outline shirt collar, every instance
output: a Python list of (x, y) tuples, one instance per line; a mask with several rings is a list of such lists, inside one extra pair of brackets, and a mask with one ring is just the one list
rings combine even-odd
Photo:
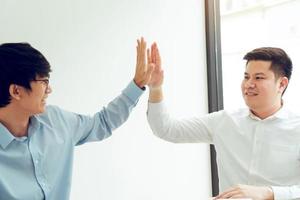
[(38, 116), (33, 115), (33, 116), (30, 117), (30, 120), (28, 132), (28, 136), (31, 137), (32, 135), (33, 134), (37, 131), (35, 130), (38, 130), (40, 126), (41, 120), (39, 120)]
[(31, 136), (39, 127), (39, 123), (41, 122), (38, 118), (37, 116), (32, 116), (30, 119), (29, 127), (28, 132), (28, 136), (20, 137), (16, 137), (12, 134), (10, 132), (1, 122), (0, 125), (0, 144), (4, 150), (13, 140), (22, 141), (26, 139), (28, 138), (26, 137), (31, 137)]
[[(289, 112), (285, 105), (284, 107), (282, 104), (282, 106), (277, 112), (270, 116), (264, 119), (263, 120), (280, 119), (287, 119), (289, 116)], [(255, 120), (260, 121), (262, 120), (263, 119), (261, 119), (254, 114), (250, 109), (249, 112), (249, 117)]]
[(0, 144), (4, 150), (15, 138), (1, 122), (0, 125)]

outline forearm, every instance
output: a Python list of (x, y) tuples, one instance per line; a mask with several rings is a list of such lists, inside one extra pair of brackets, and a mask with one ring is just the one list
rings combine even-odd
[(137, 103), (144, 90), (140, 89), (138, 85), (133, 81), (131, 81), (127, 87), (122, 91), (122, 94), (117, 97), (112, 101), (98, 113), (102, 114), (103, 120), (101, 120), (106, 122), (105, 124), (109, 130), (114, 130), (125, 122), (129, 116), (130, 113)]
[(152, 103), (157, 103), (162, 101), (163, 99), (163, 91), (161, 85), (160, 87), (153, 89), (154, 88), (150, 88), (149, 97), (149, 102)]
[(114, 130), (123, 124), (128, 118), (130, 113), (137, 103), (140, 96), (142, 95), (143, 91), (132, 81), (122, 92), (122, 93), (113, 100), (106, 106), (104, 107), (92, 117), (90, 116), (82, 115), (71, 113), (63, 113), (64, 117), (63, 121), (68, 122), (69, 126), (68, 128), (70, 132), (74, 134), (73, 141), (76, 145), (91, 141), (98, 141), (106, 138), (110, 136), (113, 130)]
[(200, 118), (178, 119), (171, 117), (163, 101), (156, 103), (149, 102), (148, 105), (147, 116), (148, 122), (151, 128), (153, 133), (157, 136), (165, 140), (175, 143), (190, 143), (203, 142), (212, 143), (212, 136), (203, 122)]

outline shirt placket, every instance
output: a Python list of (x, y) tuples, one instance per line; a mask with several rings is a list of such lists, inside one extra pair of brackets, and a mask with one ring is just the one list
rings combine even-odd
[(38, 144), (35, 144), (34, 138), (35, 134), (39, 134), (38, 131), (40, 127), (40, 126), (36, 120), (34, 119), (30, 122), (32, 123), (28, 130), (30, 137), (28, 137), (28, 147), (32, 160), (34, 168), (35, 176), (38, 183), (44, 195), (44, 199), (49, 199), (47, 198), (49, 191), (49, 189), (46, 178), (43, 171), (43, 165), (41, 158), (42, 158), (38, 150)]
[(264, 121), (260, 120), (261, 121), (258, 121), (254, 131), (253, 136), (252, 152), (251, 159), (249, 167), (249, 171), (248, 184), (251, 185), (255, 185), (257, 181), (256, 182), (257, 169), (259, 162), (261, 149), (261, 145), (259, 141), (259, 137), (263, 134), (264, 130)]
[(29, 140), (29, 149), (32, 159), (33, 162), (36, 179), (44, 194), (46, 200), (47, 194), (48, 190), (49, 191), (46, 183), (46, 179), (43, 173), (42, 166), (41, 157), (38, 153), (38, 152), (35, 148), (33, 144), (32, 146), (32, 142), (33, 141)]

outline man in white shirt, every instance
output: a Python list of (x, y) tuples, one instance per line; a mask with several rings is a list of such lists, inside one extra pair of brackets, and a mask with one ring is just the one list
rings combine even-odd
[(220, 193), (215, 199), (242, 198), (250, 198), (254, 200), (275, 200), (300, 199), (300, 117), (288, 111), (283, 104), (282, 96), (288, 85), (292, 70), (292, 63), (289, 57), (282, 49), (267, 47), (255, 49), (244, 56), (246, 63), (244, 78), (241, 84), (241, 91), (248, 109), (241, 109), (229, 112), (224, 110), (196, 118), (180, 120), (172, 118), (168, 113), (163, 101), (163, 93), (162, 89), (163, 75), (160, 56), (155, 43), (148, 54), (148, 62), (156, 65), (155, 70), (152, 75), (152, 81), (150, 85), (150, 91), (148, 109), (148, 121), (154, 134), (165, 140), (177, 143), (188, 143), (203, 142), (212, 144), (216, 147), (219, 177)]

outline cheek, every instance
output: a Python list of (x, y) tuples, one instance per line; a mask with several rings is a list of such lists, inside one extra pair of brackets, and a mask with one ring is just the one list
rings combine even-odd
[(278, 94), (278, 88), (274, 85), (269, 84), (271, 85), (266, 85), (260, 88), (260, 93), (264, 95), (265, 96), (273, 97), (274, 96), (277, 94)]
[(37, 92), (36, 99), (42, 99), (44, 97), (45, 93), (45, 92), (41, 90), (38, 94)]
[(240, 86), (240, 87), (242, 94), (244, 94), (245, 88), (245, 83), (243, 81)]

